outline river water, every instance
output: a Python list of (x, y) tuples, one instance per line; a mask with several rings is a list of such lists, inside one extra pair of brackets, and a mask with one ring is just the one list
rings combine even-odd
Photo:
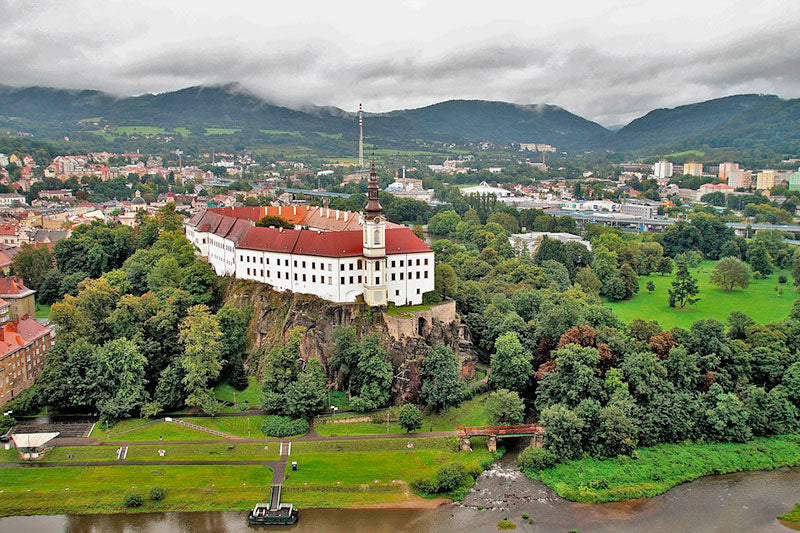
[[(296, 533), (372, 533), (409, 532), (432, 533), (474, 531), (497, 531), (497, 522), (506, 517), (517, 525), (516, 531), (540, 532), (576, 530), (580, 532), (780, 532), (789, 533), (789, 529), (779, 523), (775, 517), (793, 507), (800, 499), (800, 469), (796, 468), (708, 477), (673, 489), (665, 494), (651, 499), (607, 504), (577, 504), (561, 499), (545, 486), (526, 478), (505, 461), (482, 474), (471, 493), (462, 502), (443, 506), (433, 511), (375, 509), (371, 510), (301, 510), (299, 523), (290, 527), (257, 528), (247, 525), (245, 512), (158, 513), (126, 515), (74, 515), (10, 517), (0, 519), (0, 533), (64, 532), (69, 533), (107, 533), (226, 532), (289, 531)], [(534, 522), (523, 520), (522, 513), (527, 513)]]

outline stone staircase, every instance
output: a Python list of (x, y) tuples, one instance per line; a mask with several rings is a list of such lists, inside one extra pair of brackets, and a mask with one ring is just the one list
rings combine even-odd
[(15, 433), (41, 433), (58, 432), (60, 438), (83, 438), (88, 436), (93, 426), (93, 422), (57, 422), (39, 423), (23, 421), (16, 425), (13, 431)]

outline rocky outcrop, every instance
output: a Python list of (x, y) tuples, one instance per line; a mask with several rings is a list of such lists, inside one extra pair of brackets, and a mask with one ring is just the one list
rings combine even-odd
[(308, 330), (300, 349), (301, 357), (319, 359), (331, 383), (337, 379), (329, 363), (332, 353), (331, 331), (338, 326), (353, 326), (360, 336), (374, 333), (379, 335), (395, 371), (392, 397), (396, 402), (415, 401), (418, 397), (420, 385), (420, 364), (431, 346), (444, 342), (449, 345), (457, 355), (462, 379), (471, 380), (475, 373), (476, 354), (468, 330), (456, 314), (454, 302), (450, 301), (419, 312), (404, 313), (400, 316), (391, 316), (380, 310), (361, 304), (334, 304), (312, 296), (289, 293), (279, 293), (260, 283), (232, 279), (226, 290), (226, 303), (241, 308), (251, 308), (252, 316), (248, 334), (249, 356), (246, 364), (253, 373), (261, 374), (264, 361), (262, 355), (274, 345), (285, 340), (292, 329), (301, 325)]

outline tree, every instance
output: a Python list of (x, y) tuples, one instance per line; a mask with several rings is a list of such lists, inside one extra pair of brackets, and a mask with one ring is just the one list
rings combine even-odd
[(428, 230), (432, 233), (438, 235), (449, 235), (454, 233), (461, 219), (457, 212), (453, 210), (446, 210), (432, 216), (428, 222)]
[(289, 229), (294, 229), (294, 225), (287, 220), (281, 217), (274, 215), (265, 215), (258, 220), (255, 224), (255, 226), (260, 227), (269, 227)]
[(747, 260), (753, 269), (762, 278), (767, 276), (773, 272), (772, 258), (764, 246), (758, 242), (748, 247), (747, 254)]
[(750, 282), (750, 270), (749, 266), (737, 258), (731, 257), (724, 257), (717, 262), (709, 278), (711, 282), (727, 291), (731, 291), (734, 286), (739, 286), (745, 290)]
[(438, 344), (430, 350), (421, 363), (420, 377), (422, 384), (420, 391), (420, 397), (437, 411), (457, 405), (465, 398), (466, 388), (464, 384), (458, 381), (458, 368), (455, 356), (451, 348), (445, 344)]
[(63, 279), (63, 274), (56, 268), (51, 268), (46, 274), (38, 290), (38, 294), (36, 296), (37, 301), (46, 305), (50, 305), (56, 302), (63, 294), (61, 291), (61, 286)]
[(575, 280), (575, 284), (580, 286), (583, 291), (589, 294), (598, 295), (602, 287), (602, 283), (594, 273), (590, 267), (583, 267), (576, 270)]
[(125, 417), (143, 405), (147, 399), (145, 388), (145, 371), (146, 359), (139, 351), (135, 343), (126, 339), (120, 338), (109, 342), (99, 348), (96, 355), (98, 368), (97, 381), (99, 388), (97, 395), (97, 407), (101, 415), (116, 419)]
[(540, 419), (546, 430), (545, 437), (545, 447), (559, 459), (574, 459), (580, 457), (583, 451), (581, 440), (584, 427), (583, 421), (571, 410), (561, 404), (556, 404), (542, 411)]
[(419, 409), (415, 405), (406, 403), (402, 406), (399, 412), (398, 418), (398, 422), (401, 427), (406, 430), (406, 433), (420, 429), (422, 426), (422, 415)]
[(657, 271), (663, 276), (672, 272), (673, 268), (673, 263), (672, 259), (666, 256), (664, 256), (659, 259), (657, 266)]
[(180, 265), (177, 260), (171, 256), (164, 256), (158, 260), (146, 276), (147, 281), (147, 285), (150, 290), (156, 291), (165, 287), (179, 287), (182, 277)]
[(458, 283), (456, 274), (452, 266), (447, 263), (437, 263), (435, 266), (435, 290), (441, 295), (445, 297), (453, 297), (457, 291)]
[(315, 359), (311, 359), (306, 362), (306, 367), (298, 376), (297, 380), (288, 387), (285, 397), (286, 403), (286, 414), (295, 418), (303, 418), (308, 419), (323, 411), (326, 406), (326, 382), (321, 363)]
[(517, 391), (522, 391), (528, 386), (533, 370), (531, 356), (522, 346), (516, 333), (511, 330), (499, 336), (495, 342), (495, 352), (491, 358), (491, 371), (489, 379), (490, 387), (501, 388)]
[(487, 398), (485, 404), (486, 413), (491, 424), (502, 425), (509, 425), (518, 424), (522, 422), (524, 418), (525, 409), (523, 401), (517, 392), (504, 389), (500, 389), (491, 393)]
[(179, 329), (179, 337), (184, 349), (181, 363), (184, 373), (183, 382), (187, 394), (185, 402), (188, 407), (201, 407), (208, 404), (211, 397), (209, 387), (212, 381), (218, 377), (222, 367), (222, 336), (218, 319), (210, 313), (207, 307), (203, 305), (196, 305), (189, 308), (187, 316), (181, 321)]
[(551, 356), (555, 358), (555, 370), (545, 373), (539, 383), (536, 399), (537, 408), (543, 409), (558, 403), (562, 403), (569, 407), (575, 407), (584, 399), (600, 397), (603, 386), (599, 368), (600, 356), (597, 349), (570, 344), (560, 349), (552, 352)]
[(222, 358), (224, 362), (222, 374), (236, 390), (244, 390), (248, 384), (247, 376), (243, 364), (247, 349), (247, 330), (250, 319), (250, 313), (226, 304), (217, 313), (217, 318), (219, 322), (222, 338), (226, 340), (222, 345)]
[(676, 279), (672, 283), (672, 288), (668, 290), (669, 294), (669, 306), (674, 308), (677, 303), (681, 309), (688, 305), (694, 305), (699, 299), (694, 297), (699, 293), (698, 284), (696, 278), (692, 277), (684, 261), (679, 261), (677, 265)]
[(12, 272), (21, 278), (26, 286), (34, 290), (39, 290), (45, 278), (52, 267), (53, 260), (53, 256), (46, 245), (34, 246), (24, 242), (12, 260)]
[(205, 262), (198, 260), (185, 269), (180, 287), (192, 295), (196, 304), (213, 305), (216, 301), (215, 289), (217, 278), (210, 266)]
[(386, 359), (386, 350), (381, 346), (379, 338), (375, 335), (369, 335), (362, 342), (356, 369), (350, 380), (351, 391), (355, 389), (358, 393), (351, 403), (356, 410), (363, 411), (377, 408), (387, 404), (389, 400), (393, 376), (391, 363)]
[(705, 398), (704, 421), (708, 437), (715, 440), (739, 442), (745, 442), (752, 437), (751, 428), (747, 425), (749, 415), (742, 402), (734, 393), (725, 393), (719, 384), (715, 383), (711, 387)]
[(646, 288), (649, 293), (652, 293), (655, 289), (656, 288), (654, 282), (651, 280), (649, 280), (646, 285)]

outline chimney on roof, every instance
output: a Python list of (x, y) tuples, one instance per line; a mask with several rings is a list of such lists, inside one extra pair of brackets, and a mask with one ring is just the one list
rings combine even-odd
[(293, 213), (291, 214), (295, 215), (297, 214), (296, 211), (297, 211), (297, 207), (295, 204), (293, 207)]
[(335, 220), (339, 221), (339, 213), (340, 215), (338, 208), (335, 213)]
[(343, 220), (346, 222), (348, 220), (348, 216), (349, 212), (348, 211), (344, 211), (343, 214)]

